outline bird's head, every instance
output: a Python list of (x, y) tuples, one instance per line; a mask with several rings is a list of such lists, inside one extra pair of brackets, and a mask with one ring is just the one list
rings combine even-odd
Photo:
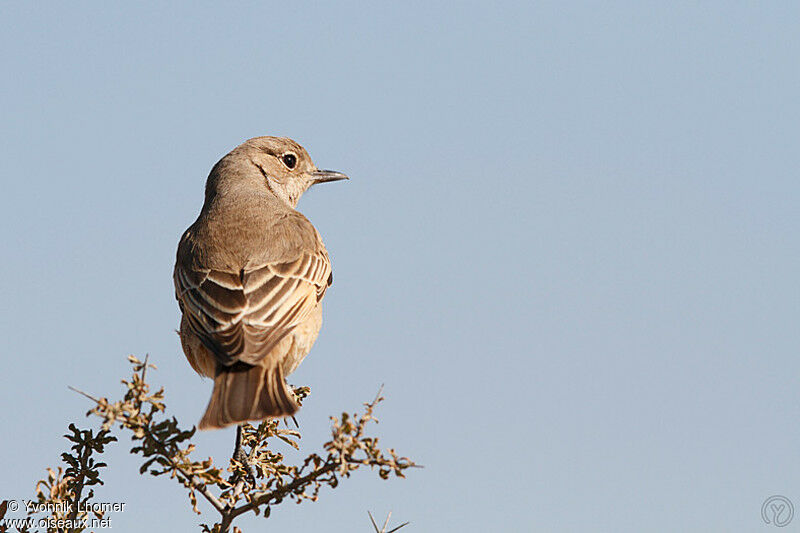
[(295, 141), (289, 138), (264, 136), (249, 139), (225, 156), (213, 169), (207, 184), (207, 197), (211, 193), (216, 194), (221, 187), (227, 189), (245, 187), (252, 189), (266, 187), (270, 192), (292, 208), (296, 207), (300, 197), (308, 188), (318, 183), (337, 181), (349, 178), (345, 174), (335, 171), (318, 169), (305, 149)]

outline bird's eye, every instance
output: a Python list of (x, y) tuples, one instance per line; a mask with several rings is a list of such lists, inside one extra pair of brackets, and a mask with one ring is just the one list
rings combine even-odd
[(295, 166), (297, 161), (295, 155), (290, 153), (286, 153), (288, 154), (283, 155), (282, 159), (284, 163), (289, 169), (293, 169)]

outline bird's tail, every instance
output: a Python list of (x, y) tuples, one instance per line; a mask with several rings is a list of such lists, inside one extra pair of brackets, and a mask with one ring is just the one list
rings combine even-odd
[(266, 367), (259, 365), (254, 366), (241, 363), (237, 363), (231, 367), (220, 368), (215, 379), (213, 392), (205, 413), (197, 426), (200, 430), (222, 428), (232, 424), (261, 420), (270, 417), (292, 416), (299, 408), (284, 379), (281, 364)]

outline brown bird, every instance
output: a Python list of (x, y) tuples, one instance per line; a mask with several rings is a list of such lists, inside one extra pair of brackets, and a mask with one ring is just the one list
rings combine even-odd
[(176, 295), (182, 314), (179, 334), (185, 355), (193, 369), (202, 375), (214, 378), (213, 393), (198, 427), (202, 429), (222, 428), (229, 425), (295, 414), (298, 406), (285, 380), (309, 352), (318, 335), (321, 324), (321, 301), (332, 281), (331, 263), (321, 237), (309, 220), (295, 209), (300, 196), (313, 184), (348, 179), (345, 174), (328, 170), (318, 170), (304, 148), (290, 138), (258, 137), (246, 141), (226, 155), (213, 167), (206, 182), (205, 201), (197, 220), (186, 230), (179, 243), (174, 273)]

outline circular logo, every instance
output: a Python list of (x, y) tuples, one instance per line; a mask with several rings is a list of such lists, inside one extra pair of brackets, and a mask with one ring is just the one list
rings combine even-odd
[(794, 514), (794, 508), (792, 502), (786, 497), (779, 495), (775, 495), (768, 498), (763, 504), (761, 510), (761, 515), (764, 522), (779, 527), (783, 527), (787, 525), (792, 521)]

